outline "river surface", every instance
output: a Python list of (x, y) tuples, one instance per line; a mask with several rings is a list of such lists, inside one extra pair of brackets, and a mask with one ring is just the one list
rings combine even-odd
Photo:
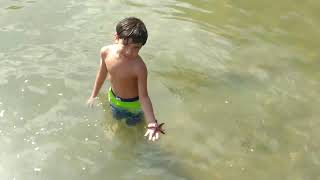
[[(181, 180), (320, 180), (320, 175), (320, 24), (320, 0), (247, 1), (243, 0), (89, 0), (1, 0), (0, 5), (0, 180), (80, 180), (131, 179), (158, 180), (162, 179)], [(149, 40), (140, 52), (149, 69), (148, 88), (157, 118), (165, 124), (167, 134), (154, 144), (143, 138), (144, 130), (143, 125), (131, 128), (113, 119), (107, 106), (105, 93), (110, 84), (105, 83), (98, 103), (92, 108), (86, 107), (86, 101), (90, 94), (99, 64), (99, 50), (104, 45), (112, 43), (116, 23), (127, 16), (135, 16), (144, 20), (149, 32)]]

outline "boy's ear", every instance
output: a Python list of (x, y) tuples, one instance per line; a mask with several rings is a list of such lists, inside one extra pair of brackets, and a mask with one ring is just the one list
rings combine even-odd
[(119, 39), (119, 36), (116, 31), (114, 34), (114, 39), (117, 43)]

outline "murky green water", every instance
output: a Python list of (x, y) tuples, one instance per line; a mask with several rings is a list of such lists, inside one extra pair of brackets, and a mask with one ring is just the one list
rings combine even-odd
[[(134, 1), (126, 0), (83, 1), (67, 0), (46, 1), (34, 0), (1, 0), (0, 5), (0, 180), (6, 180), (135, 179), (210, 180), (214, 179), (221, 180), (268, 180), (272, 179), (287, 180), (320, 180), (320, 113), (318, 109), (320, 105), (320, 37), (320, 1), (315, 0), (297, 1), (284, 0), (280, 1), (184, 0), (156, 1), (138, 0)], [(137, 16), (144, 20), (149, 30), (150, 38), (141, 53), (149, 69), (149, 90), (158, 119), (167, 125), (167, 135), (154, 145), (143, 139), (143, 127), (129, 128), (113, 120), (108, 110), (100, 104), (93, 109), (87, 108), (85, 102), (91, 91), (99, 61), (98, 53), (101, 46), (112, 42), (114, 27), (118, 20), (128, 16)], [(101, 93), (101, 104), (107, 101)]]

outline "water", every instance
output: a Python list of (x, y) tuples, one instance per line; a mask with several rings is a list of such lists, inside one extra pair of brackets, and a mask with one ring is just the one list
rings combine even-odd
[[(320, 114), (318, 110), (320, 103), (319, 39), (320, 25), (319, 1), (314, 0), (302, 1), (233, 1), (177, 0), (163, 1), (130, 0), (88, 1), (62, 0), (52, 1), (26, 0), (2, 0), (0, 4), (0, 174), (0, 180), (109, 179), (171, 179), (175, 180), (204, 179), (235, 179), (239, 180), (260, 179), (314, 180), (320, 178), (320, 144)], [(85, 102), (90, 94), (99, 61), (98, 53), (101, 46), (112, 42), (116, 22), (126, 16), (137, 16), (144, 20), (149, 30), (150, 37), (140, 53), (149, 68), (149, 91), (158, 120), (166, 123), (167, 134), (157, 143), (148, 143), (143, 137), (143, 127), (129, 128), (113, 120), (108, 109), (103, 107), (106, 100), (102, 92), (100, 103), (92, 109), (87, 108)]]

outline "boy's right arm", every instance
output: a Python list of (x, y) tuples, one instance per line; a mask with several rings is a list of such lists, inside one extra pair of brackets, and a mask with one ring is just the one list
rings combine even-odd
[(99, 91), (103, 84), (106, 78), (107, 74), (107, 68), (105, 62), (105, 60), (107, 56), (107, 47), (103, 47), (100, 52), (100, 66), (98, 71), (96, 77), (94, 85), (91, 96), (89, 98), (87, 102), (88, 105), (91, 106), (93, 105), (94, 101), (96, 98), (99, 92)]

